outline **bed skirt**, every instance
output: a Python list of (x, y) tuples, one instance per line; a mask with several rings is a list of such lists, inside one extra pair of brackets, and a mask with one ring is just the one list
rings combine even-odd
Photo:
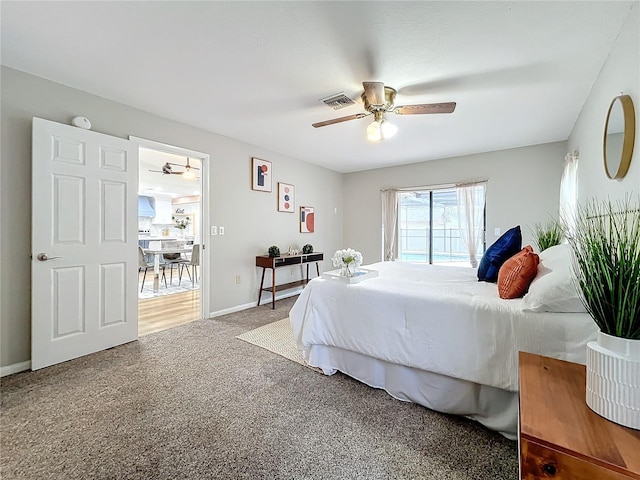
[(354, 352), (335, 347), (323, 345), (312, 345), (309, 350), (309, 365), (321, 368), (326, 375), (331, 375), (339, 371), (374, 388), (382, 389), (398, 400), (413, 402), (439, 412), (464, 416), (474, 420), (512, 440), (517, 439), (518, 407), (518, 393), (483, 385), (401, 365), (391, 363)]

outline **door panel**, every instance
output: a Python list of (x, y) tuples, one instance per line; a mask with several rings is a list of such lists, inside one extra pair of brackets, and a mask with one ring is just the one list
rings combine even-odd
[(104, 327), (126, 322), (126, 305), (125, 300), (127, 296), (127, 289), (129, 287), (126, 277), (126, 263), (119, 263), (117, 264), (101, 265), (101, 284), (100, 293), (101, 297), (100, 320), (100, 326)]
[(54, 235), (53, 244), (71, 243), (80, 244), (84, 243), (85, 234), (84, 217), (85, 179), (63, 175), (53, 175), (54, 186), (53, 215), (53, 227)]
[(102, 223), (101, 226), (101, 243), (114, 242), (122, 244), (126, 243), (127, 237), (126, 233), (127, 223), (126, 213), (127, 193), (127, 183), (106, 181), (101, 183), (101, 196), (100, 203)]
[[(32, 293), (32, 369), (37, 369), (134, 340), (137, 336), (137, 185), (138, 172), (137, 147), (130, 141), (40, 119), (33, 119)], [(49, 259), (37, 258), (43, 252)]]
[(57, 339), (71, 335), (85, 332), (83, 300), (83, 286), (85, 282), (84, 267), (80, 266), (72, 267), (52, 268), (53, 286), (53, 309), (52, 313), (53, 327), (53, 338)]

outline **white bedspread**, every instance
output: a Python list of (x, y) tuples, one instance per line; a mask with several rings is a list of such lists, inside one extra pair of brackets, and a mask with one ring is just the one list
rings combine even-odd
[(499, 298), (496, 285), (477, 281), (476, 270), (471, 268), (420, 265), (396, 262), (385, 262), (366, 266), (379, 271), (379, 276), (351, 285), (335, 280), (317, 278), (310, 281), (289, 313), (298, 347), (308, 361), (311, 345), (329, 345), (390, 362), (516, 392), (518, 385), (517, 358), (520, 350), (581, 363), (585, 362), (586, 342), (595, 338), (597, 327), (589, 315), (581, 313), (538, 313), (521, 311), (521, 300), (504, 300)]

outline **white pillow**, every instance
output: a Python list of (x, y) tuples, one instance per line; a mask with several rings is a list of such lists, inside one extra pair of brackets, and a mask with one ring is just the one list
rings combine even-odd
[(571, 263), (571, 250), (569, 244), (561, 244), (547, 249), (540, 253), (537, 275), (530, 285), (528, 292), (523, 298), (522, 309), (526, 311), (543, 312), (585, 313), (586, 310), (581, 300), (574, 281)]

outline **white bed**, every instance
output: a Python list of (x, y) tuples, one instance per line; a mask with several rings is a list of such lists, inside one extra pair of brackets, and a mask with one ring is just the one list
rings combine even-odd
[(518, 351), (525, 351), (581, 363), (585, 361), (586, 343), (595, 338), (597, 328), (587, 313), (524, 312), (521, 299), (501, 300), (495, 284), (478, 282), (475, 269), (441, 266), (431, 266), (392, 262), (385, 262), (366, 266), (379, 271), (379, 276), (352, 285), (336, 280), (316, 278), (307, 285), (289, 313), (298, 347), (309, 364), (321, 368), (327, 376), (340, 371), (376, 388), (382, 388), (398, 399), (411, 401), (442, 412), (468, 416), (512, 439), (517, 430)]

